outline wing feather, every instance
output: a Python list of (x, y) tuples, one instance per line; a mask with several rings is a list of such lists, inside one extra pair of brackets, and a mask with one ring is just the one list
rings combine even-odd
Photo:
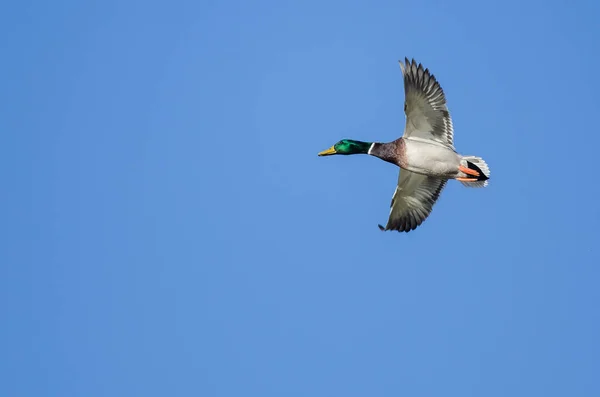
[(399, 62), (404, 78), (406, 126), (404, 134), (405, 138), (415, 137), (429, 140), (433, 140), (453, 148), (453, 125), (446, 101), (445, 95), (440, 85), (433, 74), (421, 64), (417, 64), (415, 60), (410, 61), (405, 57), (405, 63)]
[(430, 214), (434, 206), (447, 182), (446, 180), (414, 173), (403, 169), (400, 173), (397, 186), (392, 199), (389, 218), (385, 228), (379, 226), (383, 230), (396, 230), (400, 232), (408, 232), (415, 229), (423, 223)]

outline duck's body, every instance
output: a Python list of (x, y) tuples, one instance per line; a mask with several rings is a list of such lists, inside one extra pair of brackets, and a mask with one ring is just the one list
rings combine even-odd
[(401, 138), (389, 143), (374, 143), (368, 154), (375, 156), (397, 165), (405, 170), (428, 176), (433, 176), (448, 179), (457, 177), (461, 158), (453, 149), (435, 142), (425, 140), (406, 138)]
[(369, 154), (396, 165), (402, 169), (392, 201), (389, 219), (386, 226), (378, 226), (383, 230), (411, 231), (420, 225), (429, 215), (442, 190), (449, 179), (455, 179), (469, 187), (486, 187), (490, 173), (489, 168), (481, 157), (459, 155), (455, 149), (453, 142), (453, 126), (442, 88), (432, 74), (414, 61), (410, 62), (406, 58), (406, 64), (400, 63), (404, 78), (406, 125), (403, 137), (388, 143), (374, 143), (351, 140), (343, 140), (318, 155), (347, 154)]

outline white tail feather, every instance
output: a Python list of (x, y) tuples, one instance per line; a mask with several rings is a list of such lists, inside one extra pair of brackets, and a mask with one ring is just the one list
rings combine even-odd
[[(489, 167), (485, 161), (481, 157), (471, 156), (463, 156), (462, 158), (463, 166), (470, 168), (467, 163), (468, 162), (474, 165), (488, 178), (490, 178), (490, 172)], [(482, 181), (466, 182), (460, 182), (467, 187), (478, 188), (487, 187), (489, 180), (480, 180)]]

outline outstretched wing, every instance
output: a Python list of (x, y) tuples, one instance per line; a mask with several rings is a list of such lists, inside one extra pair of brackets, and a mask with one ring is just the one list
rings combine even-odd
[(446, 184), (446, 180), (414, 173), (413, 172), (402, 169), (399, 176), (398, 184), (392, 199), (391, 208), (389, 218), (385, 228), (379, 224), (380, 230), (396, 230), (400, 232), (408, 232), (417, 228), (430, 214), (435, 203)]
[(436, 141), (453, 148), (453, 124), (447, 107), (445, 95), (435, 76), (421, 65), (416, 63), (414, 59), (410, 62), (405, 57), (405, 63), (399, 62), (404, 77), (405, 97), (405, 103), (404, 108), (406, 116), (406, 125), (404, 134), (405, 138), (416, 137)]

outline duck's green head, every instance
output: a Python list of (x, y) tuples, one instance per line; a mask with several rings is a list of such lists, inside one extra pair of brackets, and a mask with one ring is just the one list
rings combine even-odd
[(366, 154), (367, 154), (372, 144), (371, 142), (365, 142), (347, 139), (343, 139), (338, 142), (328, 149), (318, 153), (319, 156), (338, 155)]

